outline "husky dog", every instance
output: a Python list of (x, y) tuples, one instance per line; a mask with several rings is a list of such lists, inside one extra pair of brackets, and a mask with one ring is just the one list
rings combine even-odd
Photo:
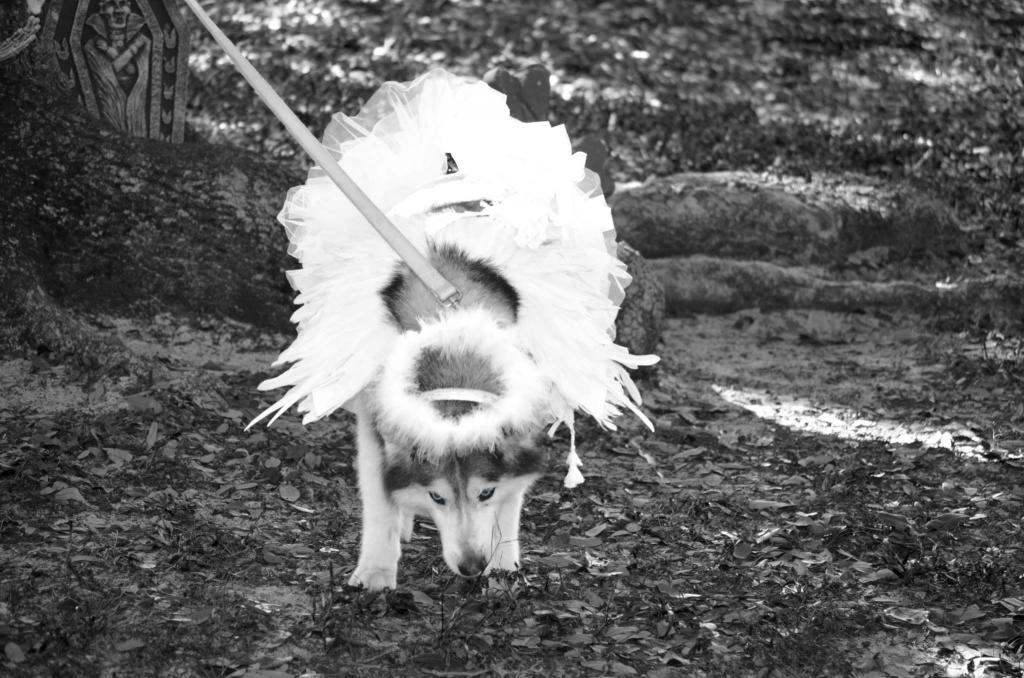
[(543, 428), (564, 426), (570, 431), (564, 485), (571, 488), (584, 481), (573, 429), (577, 411), (609, 429), (626, 409), (650, 426), (640, 409), (640, 395), (627, 370), (657, 362), (657, 356), (636, 356), (614, 342), (614, 320), (630, 277), (616, 252), (612, 214), (582, 154), (574, 154), (565, 127), (521, 122), (510, 117), (505, 96), (484, 83), (435, 69), (408, 83), (385, 83), (354, 118), (338, 114), (325, 131), (323, 144), (412, 244), (462, 296), (457, 308), (443, 308), (318, 166), (311, 169), (304, 185), (290, 190), (279, 218), (288, 233), (289, 251), (302, 266), (288, 273), (300, 306), (292, 316), (298, 336), (276, 361), (289, 369), (261, 383), (264, 390), (288, 387), (288, 391), (253, 420), (274, 419), (295, 405), (308, 425), (344, 407), (358, 415), (357, 467), (363, 511), (362, 551), (350, 583), (372, 589), (394, 587), (402, 537), (410, 537), (414, 515), (430, 516), (440, 532), (445, 561), (454, 572), (467, 577), (517, 567), (519, 519), (525, 493), (545, 465), (533, 439)]
[[(469, 578), (495, 570), (515, 570), (519, 563), (519, 523), (525, 493), (542, 472), (545, 460), (533, 441), (541, 422), (533, 402), (539, 394), (535, 384), (524, 383), (532, 371), (529, 361), (500, 344), (502, 329), (515, 323), (518, 314), (519, 294), (489, 262), (472, 259), (452, 246), (433, 251), (432, 263), (462, 290), (461, 307), (435, 322), (436, 337), (399, 351), (399, 356), (386, 364), (381, 380), (364, 393), (357, 414), (357, 469), (362, 507), (362, 535), (359, 561), (348, 583), (372, 590), (395, 587), (401, 540), (411, 538), (414, 515), (430, 517), (439, 531), (445, 563), (456, 573)], [(422, 330), (421, 319), (439, 311), (430, 292), (406, 270), (399, 270), (381, 293), (392, 318), (402, 331)]]

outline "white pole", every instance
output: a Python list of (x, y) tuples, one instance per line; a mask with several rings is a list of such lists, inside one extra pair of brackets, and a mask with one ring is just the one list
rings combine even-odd
[(401, 232), (338, 164), (327, 150), (312, 134), (288, 106), (195, 0), (183, 0), (233, 62), (237, 69), (305, 151), (354, 205), (422, 282), (428, 287), (443, 306), (452, 306), (457, 304), (461, 295), (456, 287), (443, 277)]

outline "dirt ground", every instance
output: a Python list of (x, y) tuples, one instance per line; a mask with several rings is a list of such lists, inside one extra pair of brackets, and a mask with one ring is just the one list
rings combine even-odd
[(665, 364), (643, 387), (656, 434), (628, 421), (614, 434), (584, 425), (579, 440), (588, 481), (573, 491), (560, 487), (566, 439), (550, 442), (549, 472), (532, 493), (524, 514), (524, 567), (519, 574), (465, 582), (446, 571), (432, 526), (421, 521), (400, 565), (398, 592), (369, 594), (343, 586), (357, 556), (358, 514), (350, 420), (341, 415), (305, 428), (289, 415), (269, 429), (243, 429), (269, 397), (255, 389), (285, 338), (237, 324), (183, 324), (166, 315), (150, 325), (107, 318), (96, 323), (166, 368), (162, 378), (140, 393), (106, 378), (90, 381), (63, 366), (12, 358), (0, 363), (0, 430), (0, 638), (5, 644), (4, 675), (116, 676), (603, 675), (710, 676), (1024, 676), (1024, 560), (1020, 525), (1024, 496), (1024, 386), (1019, 379), (1020, 345), (931, 330), (916, 319), (788, 312), (672, 320), (661, 347)]

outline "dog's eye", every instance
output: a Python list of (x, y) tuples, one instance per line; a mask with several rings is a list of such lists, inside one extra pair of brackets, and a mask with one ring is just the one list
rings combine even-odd
[(430, 498), (436, 503), (440, 505), (445, 505), (446, 499), (440, 495), (430, 490), (429, 494)]
[(487, 488), (480, 492), (478, 496), (480, 501), (485, 501), (489, 499), (493, 496), (495, 489), (493, 488)]

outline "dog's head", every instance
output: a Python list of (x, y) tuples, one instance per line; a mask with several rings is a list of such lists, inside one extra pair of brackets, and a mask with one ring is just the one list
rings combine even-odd
[(518, 546), (508, 542), (518, 539), (518, 521), (525, 493), (540, 474), (544, 464), (542, 452), (524, 440), (497, 450), (484, 450), (445, 458), (439, 463), (393, 450), (387, 456), (384, 472), (384, 485), (392, 499), (403, 511), (431, 517), (439, 532), (445, 562), (452, 571), (466, 577), (478, 576), (492, 568), (509, 569), (517, 563), (503, 562), (505, 552), (518, 554)]

